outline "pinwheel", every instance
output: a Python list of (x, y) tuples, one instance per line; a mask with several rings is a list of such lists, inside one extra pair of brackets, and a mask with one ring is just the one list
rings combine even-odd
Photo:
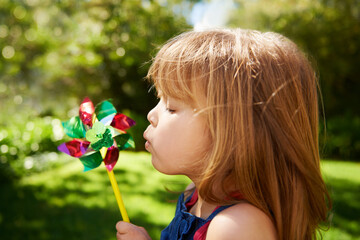
[(67, 121), (62, 123), (65, 133), (74, 139), (58, 146), (58, 150), (67, 154), (80, 160), (84, 166), (84, 172), (98, 167), (103, 162), (104, 162), (123, 220), (129, 222), (129, 220), (113, 171), (113, 169), (119, 158), (119, 151), (126, 149), (130, 147), (134, 148), (134, 142), (131, 136), (125, 130), (136, 124), (135, 121), (123, 114), (117, 112), (115, 108), (110, 101), (106, 100), (100, 103), (95, 107), (89, 98), (85, 98), (81, 104), (79, 110), (79, 116), (76, 116)]

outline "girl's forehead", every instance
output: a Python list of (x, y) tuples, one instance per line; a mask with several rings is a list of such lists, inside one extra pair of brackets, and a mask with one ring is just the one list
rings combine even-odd
[(160, 90), (162, 89), (156, 88), (156, 94), (157, 98), (161, 99), (165, 101), (174, 101), (193, 107), (196, 105), (193, 100), (194, 96), (190, 96), (190, 95), (186, 97), (184, 94), (180, 94), (180, 92), (178, 91), (182, 91), (181, 89), (177, 89), (177, 93), (179, 93), (179, 94), (176, 94), (176, 91), (170, 91), (172, 92), (164, 91)]
[(171, 62), (163, 61), (160, 57), (160, 60), (155, 60), (154, 64), (149, 71), (148, 77), (153, 84), (154, 88), (155, 88), (157, 97), (169, 98), (173, 98), (181, 101), (187, 104), (191, 105), (195, 105), (198, 100), (198, 95), (203, 91), (198, 91), (204, 88), (203, 83), (207, 81), (201, 80), (201, 76), (198, 76), (195, 71), (191, 71), (191, 67), (195, 67), (188, 64), (184, 64), (181, 62)]
[(161, 99), (165, 101), (171, 100), (175, 100), (176, 101), (185, 103), (185, 101), (176, 96), (166, 94), (160, 90), (158, 91), (157, 92), (157, 98)]
[(166, 99), (174, 96), (172, 96), (172, 95), (166, 92), (165, 92), (161, 89), (157, 87), (155, 88), (156, 90), (156, 94), (157, 98), (161, 98)]
[(159, 98), (163, 97), (163, 93), (160, 89), (156, 88), (155, 87), (156, 92), (156, 96)]
[(175, 98), (181, 98), (185, 90), (171, 82), (171, 80), (169, 80), (167, 81), (155, 82), (154, 86), (155, 88), (156, 94), (158, 98), (170, 98), (168, 97)]

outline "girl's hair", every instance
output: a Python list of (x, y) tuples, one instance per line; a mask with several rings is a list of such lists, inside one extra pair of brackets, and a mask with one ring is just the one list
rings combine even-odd
[[(251, 203), (263, 211), (273, 220), (280, 240), (287, 239), (297, 240), (316, 239), (316, 231), (321, 221), (326, 221), (328, 209), (327, 204), (331, 205), (328, 193), (320, 172), (320, 161), (318, 143), (318, 120), (317, 79), (309, 61), (293, 42), (278, 34), (238, 29), (220, 29), (200, 32), (188, 32), (175, 37), (164, 45), (157, 54), (147, 76), (163, 94), (187, 102), (205, 116), (211, 139), (209, 149), (203, 160), (207, 163), (203, 172), (199, 177), (198, 193), (208, 202), (220, 204), (229, 204), (238, 202), (232, 193), (239, 192)], [(219, 194), (215, 189), (220, 189), (224, 194)]]

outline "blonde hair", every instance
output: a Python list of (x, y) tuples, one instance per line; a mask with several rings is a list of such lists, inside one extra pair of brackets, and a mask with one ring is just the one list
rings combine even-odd
[[(327, 200), (330, 206), (329, 196), (320, 172), (320, 161), (318, 145), (318, 120), (317, 79), (309, 61), (293, 42), (278, 34), (238, 29), (220, 29), (200, 32), (186, 32), (172, 39), (163, 46), (157, 54), (147, 76), (164, 95), (180, 99), (199, 109), (205, 117), (211, 137), (209, 151), (204, 158), (207, 164), (200, 178), (199, 193), (206, 201), (219, 204), (237, 203), (236, 197), (231, 198), (233, 192), (239, 192), (251, 203), (263, 211), (272, 219), (277, 230), (279, 239), (316, 239), (316, 231), (322, 221), (326, 221), (328, 209)], [(224, 194), (219, 194), (213, 189), (221, 189)], [(230, 183), (235, 186), (229, 189)]]

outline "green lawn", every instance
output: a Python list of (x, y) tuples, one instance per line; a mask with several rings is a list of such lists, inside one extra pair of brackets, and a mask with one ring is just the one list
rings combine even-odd
[(322, 161), (322, 171), (333, 201), (333, 209), (330, 215), (332, 221), (330, 230), (323, 233), (324, 239), (327, 240), (360, 240), (360, 162)]
[[(19, 183), (12, 185), (0, 185), (0, 239), (105, 239), (115, 239), (115, 223), (121, 218), (106, 171), (104, 166), (83, 174), (81, 162), (75, 160), (65, 163), (63, 167), (25, 177)], [(115, 174), (131, 221), (146, 228), (154, 239), (159, 239), (160, 232), (169, 222), (173, 216), (177, 194), (172, 192), (182, 191), (189, 182), (186, 178), (178, 176), (167, 176), (154, 171), (150, 161), (150, 155), (146, 153), (121, 152), (120, 161), (115, 168)], [(322, 234), (325, 240), (335, 239), (340, 240), (360, 239), (360, 163), (323, 161), (323, 171), (334, 201), (334, 209), (332, 213), (332, 229)]]

